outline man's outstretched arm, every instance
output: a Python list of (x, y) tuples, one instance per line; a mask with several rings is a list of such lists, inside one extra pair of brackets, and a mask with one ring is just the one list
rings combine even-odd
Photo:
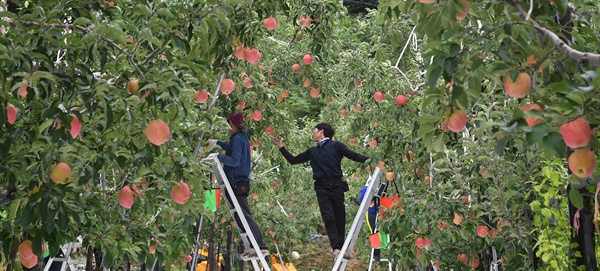
[(310, 158), (310, 156), (308, 150), (302, 153), (297, 156), (292, 155), (288, 150), (284, 147), (282, 139), (277, 140), (279, 141), (274, 141), (273, 144), (277, 147), (284, 157), (289, 163), (293, 165), (308, 162)]
[(369, 157), (353, 151), (349, 149), (346, 145), (338, 141), (336, 145), (336, 147), (338, 151), (342, 156), (357, 162), (359, 162), (363, 163), (371, 157)]

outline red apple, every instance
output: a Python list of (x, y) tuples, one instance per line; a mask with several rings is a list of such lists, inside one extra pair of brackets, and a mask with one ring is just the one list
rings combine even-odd
[(374, 98), (376, 102), (380, 102), (384, 99), (384, 95), (381, 92), (377, 91), (376, 93), (375, 91)]
[(68, 178), (70, 178), (72, 174), (72, 171), (69, 165), (63, 162), (58, 163), (60, 164), (55, 165), (51, 171), (50, 176), (51, 180), (58, 184), (64, 184)]
[(320, 93), (318, 89), (316, 88), (311, 88), (309, 92), (311, 97), (313, 98), (317, 98), (318, 97)]
[(14, 105), (8, 103), (7, 108), (7, 113), (8, 121), (10, 124), (14, 124), (15, 120), (16, 122), (17, 111)]
[(27, 83), (23, 83), (20, 87), (18, 93), (20, 97), (24, 99), (24, 97), (25, 99), (28, 93), (28, 89), (27, 91), (28, 84)]
[(302, 67), (298, 64), (294, 64), (293, 63), (292, 68), (295, 72), (300, 72), (301, 68)]
[(569, 156), (568, 161), (568, 165), (573, 174), (581, 178), (585, 178), (590, 176), (594, 172), (596, 168), (596, 157), (593, 151), (586, 149), (577, 149)]
[(368, 143), (371, 148), (375, 148), (378, 144), (378, 143), (377, 141), (373, 139), (374, 140), (370, 140), (369, 143)]
[(593, 133), (589, 125), (588, 121), (580, 117), (580, 118), (560, 126), (560, 132), (563, 137), (565, 144), (569, 147), (574, 149), (575, 148), (582, 147), (587, 145)]
[(258, 110), (254, 110), (256, 111), (253, 111), (252, 115), (252, 119), (255, 121), (260, 121), (262, 119), (262, 115), (260, 111)]
[(467, 263), (468, 261), (469, 260), (467, 255), (465, 254), (459, 254), (457, 258), (457, 260), (463, 263)]
[(234, 50), (234, 54), (237, 59), (244, 59), (245, 57), (245, 49), (243, 48), (243, 44), (240, 43)]
[[(541, 113), (543, 113), (543, 110), (539, 105), (532, 103), (528, 104), (526, 104), (521, 107), (522, 112), (527, 112), (532, 110), (536, 110)], [(544, 120), (535, 116), (529, 116), (524, 118), (527, 123), (529, 127), (533, 127), (538, 124), (543, 122)]]
[(232, 79), (225, 78), (221, 83), (220, 88), (220, 89), (223, 94), (227, 95), (231, 93), (235, 88), (235, 84)]
[(69, 132), (72, 137), (72, 138), (76, 138), (79, 134), (81, 130), (82, 126), (81, 122), (79, 120), (76, 115), (71, 115), (72, 117), (72, 119), (70, 123), (71, 128), (70, 128)]
[(277, 27), (277, 23), (275, 19), (273, 17), (269, 17), (263, 21), (263, 25), (264, 25), (266, 29), (270, 31), (275, 29)]
[(24, 267), (28, 268), (32, 268), (37, 265), (38, 261), (38, 258), (35, 254), (28, 258), (21, 256), (20, 257), (21, 263)]
[(204, 103), (208, 100), (209, 96), (208, 92), (205, 90), (201, 90), (203, 91), (197, 91), (195, 95), (195, 99), (194, 102), (197, 103)]
[(130, 93), (132, 95), (136, 93), (139, 88), (139, 79), (131, 79), (128, 84), (128, 89)]
[(309, 87), (311, 84), (311, 80), (309, 79), (305, 79), (303, 83), (304, 88), (305, 87)]
[(387, 172), (385, 176), (386, 180), (391, 181), (395, 178), (395, 173), (393, 172)]
[(417, 248), (421, 248), (425, 247), (426, 240), (423, 238), (419, 238), (417, 239), (416, 239), (415, 243), (417, 247)]
[(465, 19), (469, 12), (470, 8), (470, 6), (468, 2), (464, 0), (462, 0), (461, 3), (464, 7), (465, 11), (457, 11), (456, 15), (456, 19), (460, 21)]
[(246, 77), (243, 81), (245, 84), (246, 88), (253, 88), (252, 79), (250, 77)]
[(145, 132), (147, 138), (153, 145), (159, 146), (167, 142), (170, 137), (170, 130), (167, 124), (162, 120), (153, 120), (147, 125)]
[(134, 192), (129, 185), (125, 185), (121, 190), (119, 193), (118, 197), (118, 201), (120, 206), (126, 209), (130, 209), (134, 203)]
[(182, 181), (172, 186), (171, 197), (176, 203), (181, 204), (185, 204), (188, 200), (190, 197), (190, 191), (189, 187), (186, 183)]
[(476, 230), (477, 234), (479, 237), (484, 238), (488, 235), (489, 231), (489, 229), (485, 226), (481, 225), (483, 226), (478, 226)]
[(344, 109), (340, 111), (340, 113), (342, 117), (346, 117), (348, 114), (347, 110)]
[(479, 259), (475, 258), (472, 258), (470, 261), (470, 267), (475, 268), (477, 268), (478, 267), (480, 263)]
[(465, 128), (467, 121), (467, 116), (465, 111), (458, 109), (460, 110), (455, 110), (449, 117), (447, 124), (447, 128), (452, 131), (455, 132), (459, 132)]
[(512, 81), (512, 80), (509, 74), (504, 76), (504, 89), (508, 96), (515, 98), (521, 98), (525, 97), (529, 93), (531, 86), (531, 79), (529, 74), (522, 72), (517, 76), (516, 81)]
[(454, 217), (453, 222), (454, 224), (459, 225), (461, 224), (463, 219), (462, 218), (461, 216), (456, 213), (454, 213)]
[(408, 101), (406, 97), (403, 95), (399, 95), (394, 99), (394, 103), (401, 106), (405, 105)]
[(349, 140), (350, 145), (356, 145), (357, 144), (357, 140), (354, 138), (353, 138)]
[(311, 55), (310, 54), (306, 54), (305, 56), (304, 54), (303, 60), (304, 64), (309, 65), (312, 63), (313, 59)]
[(29, 240), (24, 240), (18, 247), (18, 251), (22, 257), (27, 258), (29, 258), (35, 255), (32, 250), (32, 242)]
[(265, 133), (267, 134), (271, 134), (273, 130), (271, 126), (269, 126), (265, 129)]
[(247, 61), (251, 64), (254, 64), (261, 60), (261, 56), (258, 50), (253, 48), (249, 48), (244, 50), (244, 56)]
[(310, 26), (312, 22), (312, 18), (309, 17), (305, 15), (301, 15), (299, 19), (299, 24), (303, 27), (310, 27)]

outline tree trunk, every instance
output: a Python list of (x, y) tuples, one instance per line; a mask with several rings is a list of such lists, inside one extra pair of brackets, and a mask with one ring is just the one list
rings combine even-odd
[(10, 255), (8, 255), (8, 259), (9, 259), (7, 266), (7, 271), (12, 271), (14, 267), (14, 264), (17, 252), (17, 249), (19, 245), (18, 240), (15, 238), (13, 238), (12, 247), (10, 251)]
[(86, 265), (86, 271), (93, 271), (93, 259), (94, 253), (93, 248), (92, 246), (88, 246), (87, 250)]
[[(584, 266), (586, 271), (599, 271), (595, 250), (595, 234), (593, 220), (593, 207), (588, 193), (585, 188), (581, 189), (576, 189), (584, 196), (583, 204), (583, 208), (580, 212), (579, 220), (580, 226), (578, 231), (575, 231), (574, 224), (574, 218), (577, 208), (572, 203), (569, 197), (569, 204), (570, 224), (573, 228), (573, 232), (571, 236), (571, 244), (578, 244), (570, 250), (569, 259), (575, 259), (575, 263), (577, 267)], [(574, 188), (570, 185), (567, 187), (567, 192)]]
[(232, 250), (233, 234), (231, 229), (227, 229), (226, 249), (226, 253), (223, 260), (224, 260), (225, 265), (224, 267), (224, 271), (232, 271), (232, 265), (231, 267), (233, 256)]

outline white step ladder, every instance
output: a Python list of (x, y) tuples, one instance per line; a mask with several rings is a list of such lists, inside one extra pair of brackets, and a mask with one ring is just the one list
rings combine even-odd
[[(374, 253), (375, 249), (373, 249), (371, 250), (371, 254), (368, 271), (371, 271), (372, 269), (373, 263), (377, 261), (374, 261)], [(388, 259), (381, 258), (377, 263), (386, 262), (388, 263), (388, 270), (391, 271), (392, 271), (392, 264), (390, 260)]]
[(54, 262), (58, 262), (62, 263), (60, 271), (64, 271), (68, 268), (73, 271), (78, 270), (75, 266), (75, 260), (71, 256), (74, 250), (74, 249), (82, 247), (82, 243), (83, 239), (81, 236), (78, 236), (76, 242), (67, 243), (60, 247), (64, 255), (62, 258), (50, 257), (43, 270), (48, 271)]
[(344, 271), (347, 265), (350, 260), (344, 258), (345, 253), (350, 253), (353, 249), (361, 229), (365, 221), (365, 215), (374, 196), (380, 188), (381, 182), (381, 171), (377, 166), (367, 182), (367, 190), (366, 190), (362, 201), (349, 231), (348, 236), (345, 240), (344, 244), (338, 256), (336, 257), (334, 266), (332, 271)]
[[(238, 217), (242, 225), (236, 222), (236, 227), (237, 227), (246, 250), (255, 249), (256, 254), (261, 256), (250, 259), (256, 271), (264, 270), (265, 271), (271, 271), (264, 255), (262, 255), (261, 250), (251, 229), (246, 219), (236, 198), (233, 190), (224, 172), (220, 162), (216, 156), (215, 157), (202, 159), (203, 162), (207, 162), (209, 164), (213, 171), (218, 184), (222, 191), (226, 191), (226, 195), (230, 200), (225, 200), (234, 221), (236, 213), (239, 214)], [(259, 265), (259, 261), (262, 266), (262, 270)]]

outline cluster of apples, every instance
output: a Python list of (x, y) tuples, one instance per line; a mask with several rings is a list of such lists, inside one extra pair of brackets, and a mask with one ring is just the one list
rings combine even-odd
[[(565, 143), (569, 148), (574, 149), (573, 153), (568, 157), (568, 165), (573, 174), (581, 178), (589, 177), (596, 170), (596, 158), (594, 152), (586, 148), (593, 133), (587, 120), (583, 116), (576, 119), (560, 126), (560, 131)], [(531, 87), (531, 78), (529, 74), (525, 72), (521, 72), (517, 76), (514, 82), (508, 74), (504, 78), (504, 89), (508, 96), (515, 98), (523, 98), (527, 96)], [(530, 128), (544, 122), (543, 118), (532, 114), (524, 118)], [(536, 111), (540, 114), (544, 112), (541, 106), (534, 103), (529, 103), (522, 106), (521, 109), (523, 112)]]

